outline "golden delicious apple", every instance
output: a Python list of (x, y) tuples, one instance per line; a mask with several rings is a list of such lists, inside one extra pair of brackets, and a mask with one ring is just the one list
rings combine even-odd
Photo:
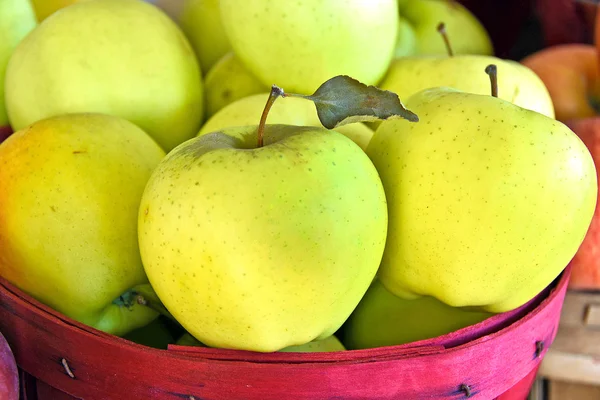
[(205, 94), (206, 116), (210, 117), (227, 105), (239, 99), (255, 94), (268, 92), (270, 88), (265, 85), (261, 82), (243, 65), (239, 59), (233, 52), (229, 52), (218, 61), (211, 69), (206, 76), (205, 83)]
[(6, 106), (11, 125), (17, 130), (46, 117), (68, 113), (85, 112), (97, 112), (123, 117), (138, 125), (154, 138), (166, 151), (197, 134), (202, 121), (203, 105), (202, 81), (197, 61), (192, 49), (179, 28), (168, 16), (154, 6), (139, 0), (87, 0), (69, 6), (47, 19), (20, 43), (8, 64), (6, 76)]
[(219, 7), (219, 0), (185, 0), (180, 14), (178, 20), (180, 26), (186, 35), (195, 51), (199, 60), (203, 74), (206, 74), (219, 59), (232, 49), (222, 23)]
[(471, 306), (490, 312), (504, 312), (521, 306), (547, 287), (569, 263), (584, 239), (595, 209), (597, 194), (596, 170), (590, 153), (582, 141), (567, 127), (554, 119), (495, 97), (462, 92), (451, 88), (434, 88), (419, 92), (407, 100), (406, 106), (419, 116), (419, 123), (407, 123), (402, 120), (391, 120), (381, 123), (367, 149), (367, 153), (375, 164), (385, 187), (390, 220), (385, 252), (379, 274), (382, 283), (394, 294), (409, 298), (421, 295), (430, 295), (454, 307)]
[[(344, 346), (336, 336), (332, 335), (328, 337), (320, 340), (311, 341), (305, 344), (289, 346), (278, 351), (280, 352), (325, 352), (342, 351), (346, 350)], [(195, 346), (204, 347), (206, 346), (188, 333), (184, 333), (176, 343), (177, 345), (188, 346)]]
[(499, 59), (495, 57), (479, 55), (459, 55), (454, 57), (444, 56), (431, 56), (407, 57), (394, 60), (385, 78), (378, 86), (383, 89), (397, 93), (401, 99), (407, 99), (414, 94), (425, 89), (443, 86), (455, 88), (465, 92), (486, 95), (490, 94), (490, 82), (488, 76), (482, 72), (488, 64), (493, 64), (497, 66), (499, 76), (498, 85), (498, 96), (521, 107), (541, 113), (549, 117), (554, 117), (554, 109), (552, 99), (543, 81), (529, 68), (515, 61)]
[(44, 20), (49, 16), (61, 9), (75, 3), (81, 0), (30, 0), (34, 8), (37, 19), (40, 22)]
[[(483, 25), (470, 11), (457, 1), (439, 0), (408, 0), (399, 3), (399, 11), (401, 24), (411, 26), (412, 30), (408, 35), (413, 39), (407, 41), (403, 35), (399, 34), (396, 49), (396, 57), (407, 55), (447, 55), (445, 44), (436, 29), (439, 23), (444, 23), (451, 41), (454, 54), (470, 54), (493, 55), (493, 46), (488, 33)], [(407, 35), (406, 28), (404, 34)]]
[[(227, 105), (206, 121), (200, 130), (199, 135), (210, 133), (229, 127), (255, 125), (259, 120), (269, 96), (268, 92), (245, 97)], [(283, 124), (322, 127), (314, 105), (310, 102), (296, 97), (289, 97), (274, 103), (270, 111), (267, 122), (271, 124)], [(373, 131), (361, 122), (357, 122), (337, 127), (334, 130), (347, 136), (364, 150), (371, 139)]]
[(42, 120), (15, 133), (0, 145), (0, 271), (0, 275), (41, 302), (78, 321), (107, 332), (120, 335), (150, 322), (158, 314), (148, 308), (133, 303), (129, 308), (127, 292), (132, 286), (148, 282), (141, 262), (137, 236), (137, 216), (142, 193), (152, 171), (164, 156), (164, 151), (140, 128), (121, 118), (98, 114), (72, 114)]
[[(18, 43), (37, 25), (36, 18), (31, 3), (27, 0), (1, 0), (0, 6), (0, 77), (4, 77), (9, 59)], [(9, 125), (8, 117), (6, 113), (4, 92), (5, 80), (0, 78), (0, 127)]]
[(387, 290), (379, 280), (375, 280), (344, 326), (343, 343), (350, 349), (359, 349), (398, 345), (432, 338), (446, 334), (480, 322), (492, 316), (494, 314), (451, 307), (430, 296), (423, 296), (416, 299), (406, 299), (396, 296)]
[(220, 0), (222, 21), (234, 51), (248, 68), (267, 86), (276, 84), (293, 93), (311, 94), (325, 81), (337, 75), (348, 75), (366, 84), (376, 84), (384, 75), (394, 54), (398, 27), (398, 11), (397, 0), (314, 0), (292, 1), (254, 0)]
[(152, 175), (144, 193), (139, 214), (139, 240), (143, 263), (151, 284), (167, 309), (189, 333), (207, 346), (270, 352), (328, 337), (337, 331), (359, 302), (373, 279), (380, 263), (387, 231), (387, 210), (384, 191), (375, 168), (364, 152), (344, 135), (322, 128), (285, 125), (266, 125), (263, 147), (257, 147), (257, 126), (237, 127), (199, 136), (177, 147), (162, 161)]

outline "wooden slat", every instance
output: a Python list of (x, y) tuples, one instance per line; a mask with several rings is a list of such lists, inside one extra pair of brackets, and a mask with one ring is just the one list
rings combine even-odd
[(584, 318), (584, 323), (587, 327), (596, 328), (600, 328), (600, 301), (597, 303), (592, 303), (587, 306)]
[(600, 399), (600, 386), (585, 385), (567, 382), (555, 381), (551, 381), (549, 384), (549, 391), (548, 400), (596, 400)]
[(595, 385), (600, 385), (600, 358), (581, 354), (572, 354), (559, 351), (552, 347), (547, 353), (539, 369), (539, 376), (547, 378), (550, 380), (556, 380)]
[(552, 349), (566, 353), (581, 354), (591, 356), (600, 357), (600, 329), (593, 329), (589, 328), (564, 326), (560, 325), (555, 341), (552, 346)]
[[(599, 306), (600, 304), (600, 292), (591, 292), (568, 290), (562, 310), (560, 322), (561, 326), (585, 326), (585, 319), (590, 305)], [(597, 311), (593, 311), (594, 315)]]

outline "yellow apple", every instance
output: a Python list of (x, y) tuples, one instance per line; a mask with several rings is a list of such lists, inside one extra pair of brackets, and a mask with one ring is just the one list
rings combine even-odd
[(206, 74), (219, 59), (231, 50), (231, 45), (223, 27), (219, 7), (219, 0), (185, 0), (180, 14), (178, 20), (180, 26), (186, 35), (193, 47), (199, 60), (203, 74)]
[(42, 21), (52, 14), (61, 9), (82, 0), (30, 0), (34, 8), (38, 21)]
[(597, 174), (590, 152), (576, 134), (559, 121), (492, 96), (467, 93), (451, 88), (432, 88), (415, 94), (406, 101), (406, 106), (420, 117), (418, 124), (397, 120), (383, 121), (366, 150), (376, 167), (385, 187), (390, 221), (384, 256), (378, 275), (385, 287), (393, 293), (406, 298), (427, 294), (455, 307), (471, 306), (493, 313), (508, 311), (522, 305), (537, 295), (563, 271), (582, 243), (592, 219), (597, 199)]
[(442, 56), (422, 56), (406, 57), (394, 60), (385, 78), (378, 86), (383, 89), (389, 90), (398, 94), (401, 99), (407, 99), (414, 94), (425, 89), (443, 86), (455, 88), (465, 92), (486, 95), (490, 94), (490, 81), (488, 76), (482, 72), (488, 64), (496, 64), (498, 72), (498, 97), (524, 108), (535, 111), (550, 117), (554, 117), (554, 109), (552, 99), (543, 81), (529, 68), (517, 62), (484, 55), (459, 55), (451, 57), (444, 55)]
[[(36, 27), (37, 24), (35, 15), (29, 0), (1, 0), (0, 6), (0, 77), (4, 77), (9, 59), (18, 43), (32, 30)], [(5, 80), (0, 78), (0, 127), (9, 125), (8, 117), (6, 113), (4, 92)]]
[(166, 153), (141, 129), (124, 119), (101, 114), (69, 114), (39, 121), (15, 133), (0, 145), (0, 275), (41, 302), (78, 321), (107, 332), (120, 335), (149, 323), (158, 314), (148, 308), (134, 303), (127, 307), (129, 288), (148, 282), (142, 265), (137, 238), (137, 216), (142, 193), (151, 173)]
[[(269, 96), (268, 92), (249, 96), (236, 101), (224, 107), (209, 119), (201, 128), (199, 135), (210, 133), (229, 127), (252, 125), (257, 125)], [(295, 97), (288, 97), (275, 102), (271, 109), (267, 120), (267, 124), (284, 124), (322, 127), (313, 103), (304, 99)], [(365, 150), (374, 132), (363, 123), (358, 122), (340, 126), (333, 130), (343, 134)]]
[(276, 84), (291, 92), (311, 95), (322, 83), (336, 75), (348, 75), (366, 84), (376, 84), (384, 75), (394, 54), (398, 28), (398, 11), (397, 0), (313, 0), (291, 1), (253, 0), (221, 0), (220, 5), (222, 21), (234, 51), (247, 67), (266, 85)]
[(154, 138), (167, 151), (196, 134), (201, 125), (203, 110), (202, 81), (197, 61), (192, 49), (182, 32), (170, 18), (156, 7), (140, 0), (87, 0), (68, 6), (44, 21), (19, 44), (9, 62), (6, 74), (6, 105), (10, 123), (16, 131), (34, 122), (51, 116), (80, 112), (97, 112), (123, 117), (138, 125)]
[(381, 260), (387, 229), (387, 210), (383, 188), (375, 168), (364, 152), (344, 135), (323, 128), (286, 125), (266, 125), (263, 147), (257, 147), (257, 126), (235, 127), (197, 137), (184, 143), (169, 153), (152, 174), (142, 198), (139, 215), (139, 242), (145, 269), (152, 285), (163, 304), (191, 335), (207, 346), (269, 352), (326, 338), (336, 332), (357, 305), (375, 276)]
[(261, 82), (247, 69), (233, 52), (229, 52), (218, 61), (211, 69), (206, 76), (205, 81), (205, 93), (206, 115), (209, 118), (225, 106), (239, 99), (255, 94), (268, 92), (270, 88), (265, 85)]
[(345, 324), (343, 330), (343, 344), (350, 349), (359, 349), (398, 345), (432, 338), (452, 332), (485, 320), (494, 314), (489, 313), (462, 309), (449, 306), (431, 296), (424, 296), (414, 299), (407, 299), (396, 296), (386, 289), (380, 280), (375, 280), (359, 304)]

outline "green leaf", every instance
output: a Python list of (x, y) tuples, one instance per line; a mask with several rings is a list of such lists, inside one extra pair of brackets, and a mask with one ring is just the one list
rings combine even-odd
[(314, 102), (320, 120), (324, 127), (331, 129), (343, 125), (355, 122), (394, 119), (403, 118), (415, 123), (419, 120), (418, 116), (404, 107), (397, 94), (390, 91), (380, 89), (374, 86), (368, 86), (348, 76), (340, 75), (332, 78), (321, 85), (313, 95), (301, 96)]

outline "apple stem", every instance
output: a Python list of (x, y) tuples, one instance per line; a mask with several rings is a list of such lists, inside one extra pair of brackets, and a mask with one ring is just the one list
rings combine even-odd
[(144, 296), (138, 293), (135, 297), (135, 301), (139, 304), (149, 308), (153, 310), (166, 317), (174, 322), (179, 323), (172, 315), (162, 304), (149, 300)]
[(285, 93), (283, 89), (275, 85), (272, 85), (271, 91), (268, 99), (262, 114), (258, 128), (257, 134), (258, 138), (257, 146), (258, 148), (263, 147), (264, 133), (267, 117), (270, 110), (278, 96), (285, 97)]
[(138, 285), (128, 291), (128, 295), (132, 297), (132, 301), (138, 304), (149, 308), (155, 311), (173, 321), (179, 324), (179, 323), (166, 308), (163, 304), (154, 290), (150, 284), (147, 283)]
[(444, 22), (440, 22), (437, 27), (437, 30), (441, 35), (443, 39), (449, 56), (453, 58), (454, 55), (449, 39)]
[(485, 68), (485, 72), (489, 75), (491, 84), (491, 95), (494, 97), (498, 97), (498, 92), (497, 71), (497, 66), (494, 64), (490, 64)]

